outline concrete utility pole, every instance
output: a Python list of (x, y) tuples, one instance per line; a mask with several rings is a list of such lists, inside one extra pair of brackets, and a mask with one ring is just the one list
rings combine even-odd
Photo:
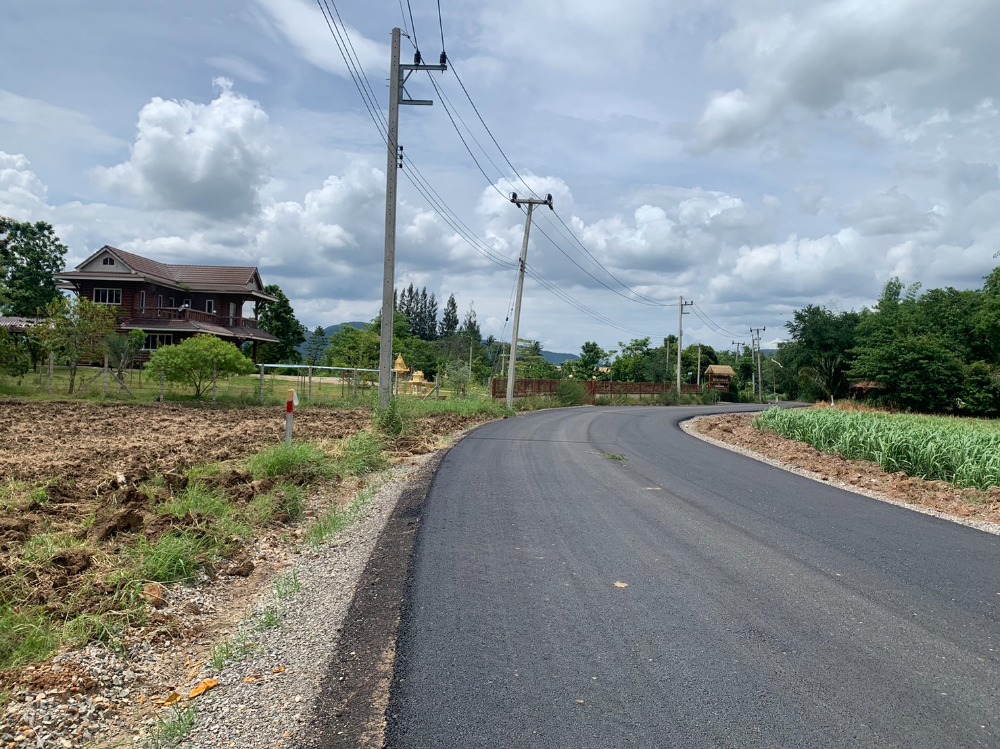
[(678, 342), (677, 365), (676, 381), (677, 393), (679, 399), (681, 392), (681, 378), (682, 358), (683, 320), (684, 310), (685, 306), (691, 306), (694, 301), (684, 302), (683, 296), (679, 296), (679, 325)]
[(757, 372), (755, 387), (755, 392), (760, 400), (763, 400), (763, 387), (761, 365), (760, 334), (766, 330), (766, 326), (759, 328), (750, 328), (752, 343), (755, 347)]
[(380, 341), (379, 374), (379, 408), (387, 408), (392, 397), (392, 355), (394, 312), (394, 285), (397, 171), (402, 165), (402, 149), (398, 144), (399, 105), (431, 105), (433, 101), (411, 99), (405, 96), (405, 82), (413, 71), (446, 71), (447, 65), (421, 65), (419, 51), (415, 56), (413, 65), (400, 64), (401, 30), (397, 27), (392, 30), (390, 73), (390, 85), (387, 158), (384, 262)]
[(697, 380), (697, 384), (700, 390), (701, 380), (701, 343), (698, 346), (698, 363)]
[(520, 258), (515, 310), (513, 323), (512, 338), (508, 367), (506, 398), (506, 404), (509, 408), (513, 408), (514, 379), (516, 363), (520, 312), (528, 246), (533, 211), (534, 205), (546, 205), (553, 211), (552, 195), (548, 194), (545, 199), (519, 199), (516, 193), (511, 193), (511, 202), (517, 205), (528, 205), (521, 255)]
[(731, 345), (732, 344), (736, 346), (736, 358), (739, 359), (741, 354), (741, 347), (745, 345), (741, 342), (731, 341)]

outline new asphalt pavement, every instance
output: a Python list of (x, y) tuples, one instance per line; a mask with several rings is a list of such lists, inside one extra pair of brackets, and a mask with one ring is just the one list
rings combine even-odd
[(535, 413), (485, 425), (464, 439), (447, 454), (427, 495), (407, 589), (388, 715), (387, 746), (396, 749), (686, 747), (906, 747), (1000, 747), (1000, 538), (808, 480), (690, 437), (677, 424), (707, 408), (570, 408)]

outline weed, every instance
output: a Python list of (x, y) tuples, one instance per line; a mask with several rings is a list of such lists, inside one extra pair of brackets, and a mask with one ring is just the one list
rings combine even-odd
[(197, 711), (195, 706), (187, 707), (172, 707), (169, 715), (166, 719), (161, 716), (157, 717), (157, 723), (143, 745), (144, 749), (173, 749), (179, 746), (180, 742), (190, 733), (194, 726)]
[(623, 462), (628, 460), (624, 455), (620, 454), (606, 454), (604, 457), (605, 459), (615, 461), (621, 461)]
[(378, 432), (390, 438), (398, 438), (403, 435), (407, 425), (401, 412), (398, 398), (392, 398), (384, 409), (377, 409), (374, 414), (373, 423)]
[(189, 517), (193, 519), (222, 518), (230, 516), (233, 512), (233, 506), (229, 500), (218, 492), (206, 488), (197, 482), (190, 483), (181, 493), (157, 507), (157, 514), (167, 515), (180, 519)]
[(223, 474), (225, 469), (223, 465), (219, 463), (213, 463), (209, 464), (197, 465), (188, 469), (185, 474), (189, 482), (197, 482), (198, 479), (205, 478), (210, 478), (217, 477)]
[(335, 472), (331, 459), (318, 446), (308, 443), (282, 444), (269, 448), (251, 457), (248, 463), (248, 469), (255, 480), (274, 478), (284, 479), (297, 483), (306, 483), (325, 478), (330, 478)]
[(247, 508), (245, 514), (246, 520), (256, 527), (267, 526), (272, 520), (285, 521), (297, 520), (304, 511), (306, 500), (306, 495), (302, 488), (294, 484), (288, 483), (281, 483), (266, 494), (255, 496)]
[(0, 605), (0, 671), (30, 663), (42, 661), (48, 658), (59, 645), (59, 634), (54, 624), (40, 611), (22, 609), (16, 611), (11, 604)]
[(352, 523), (360, 516), (361, 512), (372, 500), (382, 482), (378, 482), (368, 487), (357, 495), (354, 501), (346, 508), (332, 508), (309, 527), (306, 536), (308, 542), (314, 546), (318, 546)]
[(270, 606), (262, 611), (256, 618), (255, 627), (258, 631), (263, 631), (280, 627), (282, 623), (282, 618), (276, 607)]
[(291, 572), (278, 578), (274, 584), (274, 595), (277, 600), (285, 600), (290, 598), (303, 589), (302, 584), (299, 579), (296, 571), (292, 570)]
[(227, 664), (241, 659), (252, 652), (256, 646), (246, 633), (240, 632), (232, 639), (218, 644), (212, 649), (211, 660), (213, 667), (217, 671), (222, 671)]
[(146, 538), (140, 538), (135, 546), (125, 552), (131, 557), (134, 577), (138, 580), (165, 582), (190, 581), (196, 576), (206, 559), (208, 549), (204, 538), (189, 531), (172, 531), (151, 544)]
[(389, 462), (383, 451), (382, 441), (373, 433), (366, 431), (362, 431), (342, 441), (340, 447), (339, 455), (336, 462), (336, 472), (341, 478), (371, 473), (385, 468)]

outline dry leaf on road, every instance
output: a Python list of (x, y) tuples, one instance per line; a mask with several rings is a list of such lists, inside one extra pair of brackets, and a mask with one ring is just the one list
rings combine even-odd
[(614, 583), (614, 587), (622, 589), (630, 587), (629, 586), (629, 584), (621, 581), (617, 581)]
[(214, 679), (208, 679), (201, 682), (191, 690), (188, 696), (188, 699), (193, 699), (203, 694), (207, 691), (219, 685), (219, 682)]

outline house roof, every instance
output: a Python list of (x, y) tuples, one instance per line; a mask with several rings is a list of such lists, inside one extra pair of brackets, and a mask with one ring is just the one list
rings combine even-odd
[[(73, 270), (55, 274), (56, 279), (63, 281), (99, 280), (118, 281), (131, 276), (130, 280), (146, 280), (173, 288), (207, 292), (238, 293), (263, 301), (276, 301), (275, 297), (264, 292), (258, 268), (249, 266), (224, 266), (167, 264), (152, 259), (106, 245), (81, 263)], [(104, 254), (112, 255), (127, 269), (127, 273), (86, 269), (95, 259)]]
[(142, 330), (147, 333), (184, 333), (188, 334), (207, 333), (221, 338), (267, 342), (279, 342), (278, 338), (271, 334), (257, 328), (241, 327), (228, 327), (216, 324), (191, 320), (168, 320), (147, 320), (135, 321), (127, 320), (120, 326), (126, 330)]
[(731, 366), (725, 365), (711, 365), (706, 368), (706, 373), (714, 375), (723, 376), (735, 377), (737, 373), (735, 371)]
[(12, 316), (10, 317), (0, 317), (0, 328), (11, 333), (24, 333), (30, 328), (41, 324), (44, 320), (37, 318), (32, 318)]

